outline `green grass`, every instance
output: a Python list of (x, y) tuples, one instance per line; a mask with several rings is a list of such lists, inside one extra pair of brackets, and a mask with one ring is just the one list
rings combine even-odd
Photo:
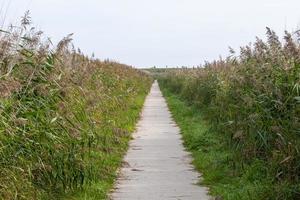
[[(174, 118), (181, 130), (185, 146), (191, 152), (194, 159), (193, 164), (203, 175), (204, 179), (201, 184), (203, 184), (209, 187), (212, 196), (218, 196), (225, 200), (250, 200), (281, 199), (282, 197), (275, 192), (276, 188), (272, 187), (272, 179), (268, 175), (268, 171), (265, 166), (264, 162), (258, 160), (250, 163), (251, 164), (237, 164), (238, 159), (233, 149), (229, 147), (224, 141), (224, 137), (211, 127), (211, 126), (204, 118), (204, 113), (194, 106), (191, 106), (169, 91), (165, 88), (161, 88), (166, 99)], [(279, 187), (288, 189), (288, 185), (283, 184), (277, 187)]]
[[(93, 200), (108, 199), (108, 195), (112, 188), (117, 177), (117, 170), (120, 168), (123, 157), (128, 148), (128, 143), (132, 136), (128, 135), (128, 137), (123, 137), (117, 147), (119, 150), (116, 152), (111, 153), (107, 155), (103, 159), (103, 155), (97, 155), (97, 151), (95, 157), (99, 159), (101, 158), (106, 162), (99, 163), (99, 169), (104, 168), (107, 170), (102, 174), (106, 174), (103, 177), (87, 185), (81, 190), (78, 192), (69, 194), (63, 199), (70, 200)], [(144, 103), (145, 97), (145, 93), (139, 95), (132, 104), (130, 110), (121, 114), (119, 120), (122, 124), (122, 129), (126, 130), (131, 134), (135, 129), (137, 120), (139, 119), (139, 114), (142, 107)]]

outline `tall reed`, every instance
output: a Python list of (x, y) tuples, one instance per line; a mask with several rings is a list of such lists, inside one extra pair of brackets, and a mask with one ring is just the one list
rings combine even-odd
[(271, 182), (270, 187), (266, 189), (264, 197), (268, 199), (299, 199), (300, 193), (300, 151), (300, 123), (299, 119), (300, 113), (300, 36), (299, 32), (292, 34), (285, 31), (284, 42), (280, 42), (276, 33), (267, 27), (267, 42), (257, 38), (253, 45), (241, 46), (240, 53), (237, 57), (232, 49), (230, 57), (205, 64), (204, 68), (171, 70), (167, 74), (160, 78), (161, 85), (179, 95), (189, 103), (195, 105), (204, 112), (206, 117), (222, 136), (229, 147), (235, 150), (235, 157), (232, 165), (241, 175), (246, 165), (254, 163), (258, 160), (262, 161), (268, 170), (261, 177), (270, 178)]
[(66, 37), (54, 48), (49, 39), (45, 38), (42, 32), (32, 27), (29, 12), (22, 18), (21, 25), (9, 27), (6, 31), (1, 30), (0, 41), (0, 179), (0, 199), (57, 199), (61, 194), (79, 190), (92, 182), (105, 180), (114, 173), (122, 155), (126, 149), (127, 143), (141, 107), (141, 103), (151, 84), (151, 79), (145, 74), (128, 66), (111, 61), (101, 61), (84, 55), (72, 47), (70, 34)]

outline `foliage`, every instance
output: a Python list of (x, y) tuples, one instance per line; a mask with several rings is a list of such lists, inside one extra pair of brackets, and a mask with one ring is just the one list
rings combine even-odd
[[(299, 133), (300, 127), (299, 119), (300, 113), (299, 101), (300, 67), (300, 55), (299, 34), (286, 33), (282, 44), (274, 32), (267, 27), (267, 43), (258, 38), (252, 46), (241, 47), (241, 51), (239, 56), (232, 55), (224, 60), (220, 60), (205, 64), (204, 68), (192, 69), (170, 70), (168, 74), (160, 78), (161, 86), (178, 95), (189, 104), (195, 106), (203, 112), (205, 117), (223, 138), (224, 143), (235, 151), (231, 168), (236, 169), (235, 176), (245, 176), (247, 166), (253, 167), (258, 163), (263, 163), (266, 170), (262, 170), (260, 176), (268, 180), (268, 187), (261, 191), (261, 198), (268, 199), (298, 199), (300, 195), (300, 184), (299, 180), (300, 170), (300, 155), (299, 151), (300, 141)], [(254, 177), (253, 182), (257, 180)]]
[(43, 33), (34, 29), (31, 25), (29, 14), (26, 13), (20, 26), (12, 26), (6, 31), (1, 31), (0, 40), (0, 178), (0, 199), (57, 199), (63, 194), (76, 192), (94, 183), (106, 185), (104, 191), (100, 191), (103, 198), (110, 187), (117, 168), (120, 164), (122, 156), (126, 149), (130, 134), (139, 115), (143, 100), (151, 85), (151, 79), (145, 74), (137, 70), (119, 63), (108, 61), (102, 61), (84, 56), (80, 51), (70, 47), (71, 35), (66, 36), (54, 49), (49, 39), (44, 39)]

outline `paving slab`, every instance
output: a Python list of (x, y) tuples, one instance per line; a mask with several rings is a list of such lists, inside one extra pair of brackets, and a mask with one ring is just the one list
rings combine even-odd
[(190, 154), (184, 149), (181, 138), (180, 130), (172, 118), (164, 98), (156, 81), (155, 81), (149, 94), (146, 99), (142, 114), (137, 126), (137, 130), (133, 135), (133, 139), (130, 144), (130, 147), (124, 159), (124, 163), (122, 168), (114, 190), (111, 195), (111, 199), (116, 200), (211, 200), (208, 194), (208, 189), (198, 184), (201, 179), (201, 175), (195, 171), (191, 163), (192, 160)]

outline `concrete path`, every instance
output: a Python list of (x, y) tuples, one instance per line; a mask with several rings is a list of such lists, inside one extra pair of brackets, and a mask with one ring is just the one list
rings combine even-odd
[(133, 135), (134, 139), (130, 144), (130, 148), (124, 160), (124, 165), (122, 169), (114, 191), (110, 197), (114, 200), (206, 200), (210, 199), (207, 193), (207, 189), (196, 184), (199, 182), (200, 174), (196, 173), (191, 164), (191, 156), (185, 151), (181, 141), (180, 130), (172, 119), (166, 103), (156, 81), (152, 87), (151, 91), (146, 100), (140, 121), (139, 121), (136, 133)]

